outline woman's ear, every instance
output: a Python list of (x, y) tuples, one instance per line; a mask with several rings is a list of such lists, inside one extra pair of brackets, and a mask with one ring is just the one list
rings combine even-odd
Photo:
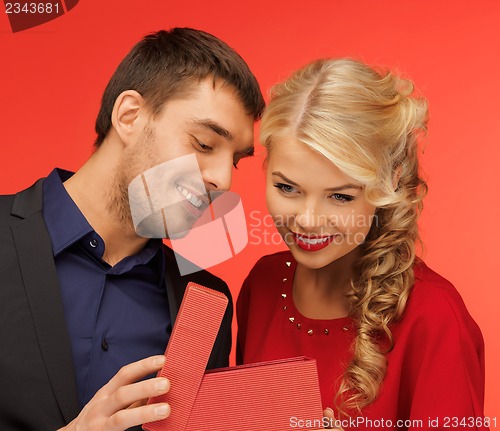
[(124, 145), (128, 146), (137, 140), (147, 123), (147, 111), (144, 99), (141, 94), (134, 90), (128, 90), (121, 93), (117, 98), (114, 104), (111, 119), (112, 125)]

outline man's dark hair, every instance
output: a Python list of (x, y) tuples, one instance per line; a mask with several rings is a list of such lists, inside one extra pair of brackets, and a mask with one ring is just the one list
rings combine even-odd
[(141, 94), (154, 115), (158, 115), (167, 100), (181, 95), (190, 85), (209, 76), (221, 80), (234, 87), (247, 112), (256, 120), (260, 118), (265, 105), (257, 80), (245, 62), (232, 48), (216, 37), (203, 31), (187, 28), (174, 28), (168, 31), (163, 30), (146, 36), (134, 46), (115, 71), (104, 92), (95, 128), (97, 135), (95, 145), (100, 146), (111, 128), (111, 115), (116, 98), (125, 90), (134, 90)]

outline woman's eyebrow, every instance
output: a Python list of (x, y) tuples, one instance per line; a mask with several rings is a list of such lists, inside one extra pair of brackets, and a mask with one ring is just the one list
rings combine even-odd
[(297, 183), (291, 180), (284, 175), (280, 172), (278, 171), (276, 171), (271, 174), (277, 176), (278, 176), (284, 180), (285, 181), (292, 185), (300, 187)]
[[(340, 186), (325, 189), (325, 191), (330, 191), (335, 192), (350, 189), (362, 190), (363, 188), (361, 185), (348, 183)], [(276, 171), (271, 174), (279, 177), (288, 183), (295, 186), (300, 187), (297, 183), (291, 180), (285, 176), (285, 175), (278, 171)]]
[(343, 190), (347, 189), (351, 189), (362, 190), (363, 188), (363, 186), (354, 184), (346, 184), (341, 186), (325, 189), (325, 191), (332, 191), (334, 192)]

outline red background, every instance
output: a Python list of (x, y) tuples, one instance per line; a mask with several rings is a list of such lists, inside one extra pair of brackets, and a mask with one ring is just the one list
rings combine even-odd
[[(429, 265), (454, 283), (462, 295), (471, 313), (482, 329), (486, 345), (486, 416), (500, 415), (500, 348), (498, 340), (500, 292), (498, 278), (500, 198), (499, 162), (500, 158), (500, 122), (498, 104), (500, 97), (500, 2), (493, 0), (443, 2), (403, 0), (319, 0), (314, 2), (266, 1), (239, 2), (219, 1), (183, 1), (81, 0), (75, 8), (65, 15), (39, 27), (13, 34), (2, 5), (0, 9), (0, 100), (1, 126), (0, 193), (14, 192), (31, 184), (56, 166), (77, 170), (90, 154), (94, 137), (93, 126), (103, 89), (118, 63), (136, 41), (146, 33), (174, 26), (190, 26), (211, 32), (229, 43), (248, 61), (266, 93), (271, 85), (312, 59), (329, 56), (349, 56), (396, 69), (411, 77), (430, 102), (431, 117), (430, 130), (422, 163), (430, 189), (421, 223), (426, 249), (424, 257)], [(255, 238), (264, 236), (263, 228), (256, 226), (256, 218), (262, 219), (266, 213), (263, 188), (262, 150), (259, 146), (257, 158), (242, 163), (234, 178), (234, 190), (242, 195), (253, 237), (245, 250), (233, 259), (212, 269), (225, 279), (236, 297), (243, 279), (259, 256), (284, 248), (281, 244), (257, 244)]]

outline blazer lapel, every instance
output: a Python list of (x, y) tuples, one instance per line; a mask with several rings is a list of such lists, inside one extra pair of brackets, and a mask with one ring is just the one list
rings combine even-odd
[(59, 284), (51, 247), (51, 242), (45, 224), (41, 210), (42, 206), (42, 182), (38, 181), (32, 188), (17, 195), (12, 210), (12, 214), (20, 219), (13, 223), (11, 227), (19, 261), (24, 285), (31, 310), (40, 350), (43, 358), (46, 370), (61, 411), (65, 420), (69, 422), (76, 417), (80, 409), (78, 404), (76, 384), (69, 336), (67, 332), (63, 306), (59, 288)]
[(171, 324), (173, 328), (183, 297), (186, 285), (182, 281), (174, 254), (172, 249), (166, 246), (163, 246), (166, 265), (165, 266), (165, 284), (169, 306)]

